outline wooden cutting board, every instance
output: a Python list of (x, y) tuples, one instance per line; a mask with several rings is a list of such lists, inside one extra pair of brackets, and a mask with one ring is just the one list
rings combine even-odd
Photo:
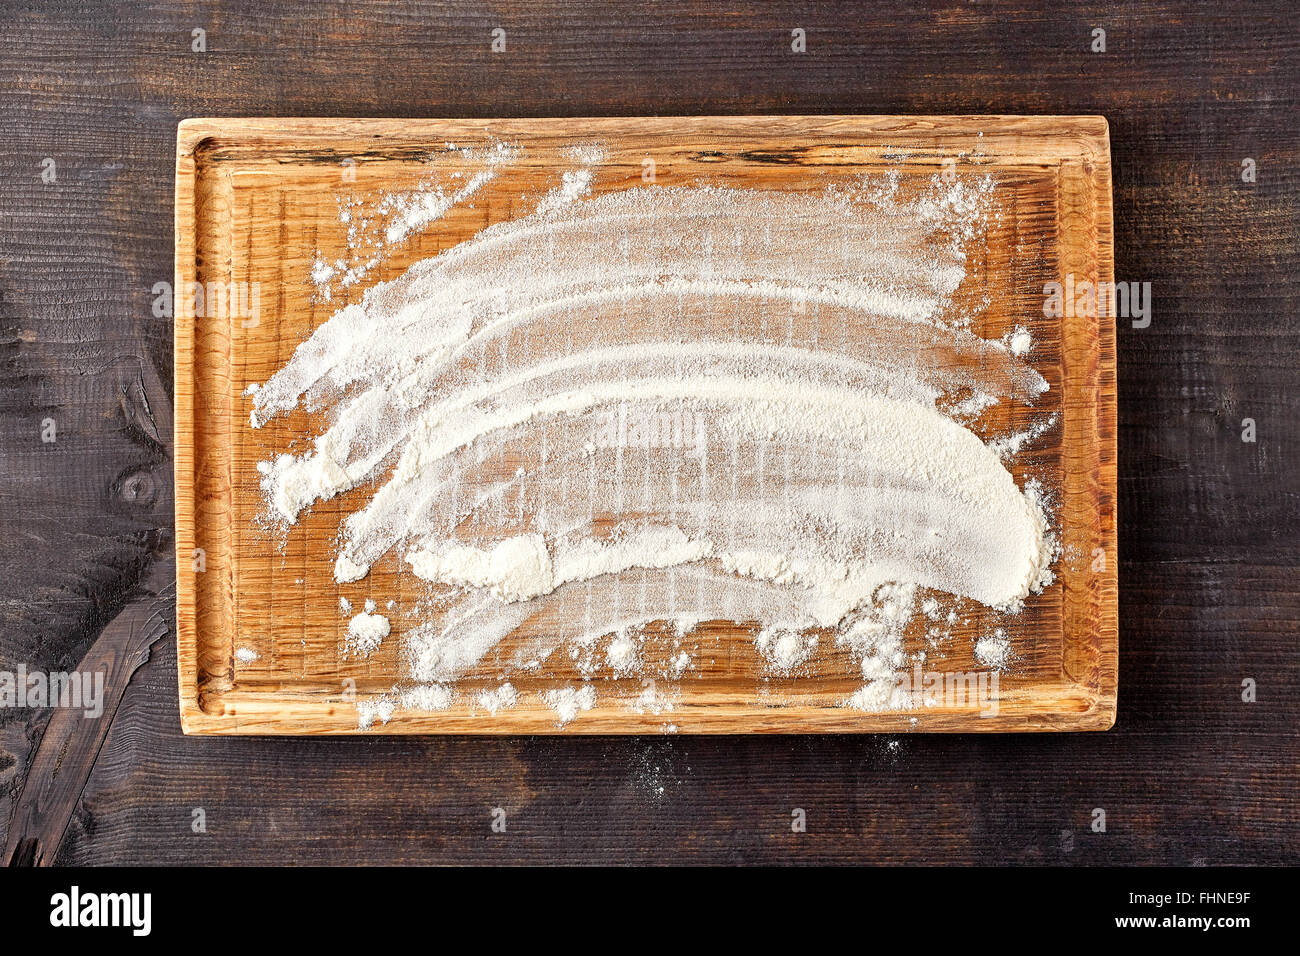
[[(974, 330), (988, 339), (1020, 323), (1034, 333), (1033, 366), (1050, 382), (1049, 403), (1061, 420), (1030, 458), (1058, 494), (1061, 554), (1055, 583), (1028, 601), (1014, 631), (1015, 663), (999, 677), (995, 709), (968, 704), (867, 714), (841, 705), (859, 684), (831, 654), (789, 678), (764, 674), (753, 650), (754, 630), (725, 622), (704, 623), (692, 638), (697, 666), (675, 691), (670, 712), (640, 712), (626, 704), (644, 684), (640, 678), (595, 677), (597, 704), (561, 729), (538, 691), (583, 679), (558, 659), (550, 672), (510, 679), (520, 693), (518, 705), (492, 714), (473, 703), (473, 690), (498, 687), (500, 675), (464, 679), (456, 704), (440, 712), (395, 710), (370, 733), (986, 732), (1107, 729), (1114, 721), (1117, 682), (1116, 395), (1114, 318), (1091, 315), (1045, 316), (1043, 287), (1049, 281), (1113, 282), (1111, 179), (1107, 124), (1102, 117), (877, 116), (493, 120), (191, 119), (179, 127), (176, 186), (175, 437), (180, 711), (185, 732), (200, 734), (315, 734), (359, 732), (357, 702), (373, 700), (402, 680), (401, 636), (419, 620), (396, 612), (391, 637), (369, 658), (344, 655), (339, 596), (359, 602), (366, 590), (335, 583), (332, 572), (340, 519), (358, 503), (347, 495), (316, 507), (284, 536), (261, 529), (256, 462), (276, 451), (276, 439), (248, 428), (247, 384), (265, 381), (315, 328), (365, 290), (519, 212), (520, 196), (550, 189), (567, 149), (585, 141), (605, 144), (600, 190), (643, 186), (650, 168), (657, 186), (710, 182), (759, 189), (818, 189), (854, 174), (895, 171), (905, 180), (976, 171), (994, 178), (999, 219), (966, 282), (988, 305)], [(481, 144), (496, 140), (524, 145), (528, 162), (483, 187), (471, 202), (395, 247), (356, 286), (323, 303), (309, 278), (314, 262), (340, 253), (347, 241), (337, 202), (343, 192), (363, 203), (418, 185), (431, 158), (451, 144)], [(926, 667), (961, 673), (981, 671), (971, 649), (981, 621), (962, 625)], [(423, 585), (393, 560), (375, 567), (370, 581), (410, 608)], [(236, 301), (196, 307), (194, 285), (235, 291)], [(260, 309), (255, 319), (245, 299), (255, 287)]]

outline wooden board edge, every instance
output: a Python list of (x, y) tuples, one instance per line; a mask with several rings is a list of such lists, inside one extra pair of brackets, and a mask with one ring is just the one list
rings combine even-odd
[(626, 134), (629, 121), (649, 118), (659, 127), (726, 134), (732, 132), (768, 134), (799, 132), (832, 133), (842, 128), (847, 133), (895, 134), (904, 137), (961, 136), (999, 138), (1032, 136), (1052, 142), (1059, 158), (1099, 161), (1109, 159), (1108, 123), (1104, 116), (1093, 114), (778, 114), (743, 115), (531, 117), (415, 117), (403, 118), (279, 117), (269, 116), (197, 117), (181, 120), (179, 137), (182, 148), (197, 149), (207, 138), (231, 145), (284, 145), (288, 137), (307, 145), (356, 136), (408, 140), (446, 134), (449, 128), (508, 136), (514, 131), (536, 133), (541, 126), (549, 135), (565, 135), (598, 136), (606, 126), (611, 133)]
[(198, 668), (197, 585), (194, 564), (197, 519), (194, 481), (195, 421), (194, 393), (192, 387), (194, 372), (194, 326), (185, 311), (174, 308), (182, 296), (178, 293), (196, 280), (197, 230), (195, 149), (207, 135), (205, 121), (182, 120), (178, 125), (175, 170), (173, 312), (173, 451), (176, 569), (176, 628), (179, 710), (182, 733), (194, 733), (196, 712), (200, 714), (198, 699)]
[(990, 713), (980, 706), (920, 708), (875, 713), (855, 710), (839, 703), (815, 705), (794, 702), (757, 704), (751, 696), (718, 691), (703, 700), (696, 696), (660, 713), (604, 708), (581, 713), (573, 723), (560, 727), (555, 713), (541, 702), (527, 701), (510, 710), (510, 720), (460, 706), (448, 711), (395, 710), (387, 722), (359, 728), (356, 700), (345, 696), (317, 697), (300, 694), (274, 698), (249, 688), (205, 692), (204, 707), (192, 710), (187, 733), (216, 736), (358, 736), (377, 735), (518, 736), (628, 736), (774, 734), (1033, 733), (1106, 731), (1113, 722), (1112, 701), (1093, 695), (1079, 682), (1064, 682), (1017, 689), (997, 698), (997, 711)]
[[(1105, 566), (1097, 575), (1098, 598), (1090, 632), (1075, 639), (1089, 641), (1096, 657), (1090, 673), (1077, 684), (1080, 690), (1092, 697), (1095, 703), (1076, 730), (1105, 731), (1113, 728), (1117, 719), (1118, 689), (1118, 517), (1117, 456), (1118, 452), (1117, 323), (1115, 315), (1094, 316), (1097, 359), (1095, 373), (1089, 384), (1095, 386), (1095, 435), (1097, 446), (1097, 534), (1094, 542), (1105, 554)], [(1114, 282), (1113, 184), (1108, 121), (1099, 115), (1087, 129), (1078, 132), (1078, 156), (1062, 163), (1062, 170), (1087, 179), (1091, 185), (1093, 222), (1096, 238), (1094, 251), (1097, 283)]]
[[(1102, 666), (1102, 680), (1097, 690), (1100, 725), (1094, 729), (1110, 730), (1118, 720), (1119, 668), (1119, 565), (1118, 426), (1118, 319), (1112, 315), (1109, 320), (1099, 323), (1098, 336), (1103, 356), (1098, 411), (1103, 436), (1099, 480), (1101, 490), (1109, 495), (1110, 523), (1102, 526), (1102, 548), (1112, 557), (1103, 574), (1103, 585), (1112, 598), (1101, 605), (1098, 627)], [(1097, 203), (1099, 223), (1098, 251), (1100, 280), (1113, 282), (1115, 278), (1113, 168), (1111, 160), (1109, 124), (1105, 117), (1098, 117), (1102, 127), (1096, 138), (1098, 174), (1101, 181)]]
[(931, 715), (926, 722), (913, 727), (908, 713), (860, 714), (841, 708), (798, 713), (745, 710), (684, 722), (667, 733), (663, 724), (676, 723), (671, 712), (630, 723), (623, 713), (607, 713), (595, 718), (583, 715), (567, 727), (556, 726), (555, 713), (512, 714), (511, 722), (460, 713), (444, 718), (436, 714), (399, 715), (361, 731), (351, 707), (344, 714), (315, 708), (270, 715), (214, 713), (224, 702), (219, 695), (208, 701), (210, 711), (194, 706), (187, 715), (186, 734), (193, 736), (377, 736), (698, 736), (847, 734), (1053, 734), (1106, 731), (1113, 726), (1114, 714), (1102, 701), (1094, 701), (1069, 714), (1045, 709), (971, 720), (971, 714)]

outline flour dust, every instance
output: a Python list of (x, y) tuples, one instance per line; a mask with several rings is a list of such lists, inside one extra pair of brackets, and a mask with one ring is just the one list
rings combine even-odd
[[(360, 704), (361, 724), (387, 721), (397, 709), (436, 711), (463, 705), (490, 717), (531, 700), (553, 711), (557, 725), (579, 725), (609, 686), (633, 713), (670, 714), (683, 681), (701, 679), (700, 625), (734, 621), (750, 629), (759, 683), (811, 673), (833, 656), (860, 685), (842, 703), (865, 712), (906, 709), (897, 674), (909, 665), (908, 636), (921, 634), (921, 656), (949, 644), (962, 606), (1010, 617), (1053, 579), (1056, 541), (1040, 486), (1015, 479), (1008, 465), (1058, 424), (1035, 409), (1049, 385), (1029, 361), (1035, 345), (1025, 326), (988, 340), (972, 332), (975, 316), (956, 304), (970, 261), (997, 211), (991, 178), (934, 179), (906, 196), (896, 175), (840, 182), (809, 192), (766, 191), (708, 184), (597, 189), (605, 147), (579, 143), (551, 189), (519, 199), (519, 211), (336, 310), (267, 381), (248, 388), (252, 427), (311, 409), (326, 413), (306, 448), (270, 456), (258, 466), (268, 516), (289, 530), (312, 506), (346, 496), (333, 568), (339, 584), (364, 583), (377, 563), (389, 561), (422, 584), (424, 596), (399, 631), (406, 674), (392, 693)], [(353, 259), (319, 260), (311, 275), (323, 300), (364, 278), (389, 250), (440, 220), (526, 156), (521, 146), (497, 143), (460, 149), (457, 171), (363, 209), (341, 206)], [(348, 623), (345, 653), (367, 658), (390, 636), (390, 620), (371, 602)], [(1030, 410), (1033, 424), (1011, 435), (983, 435), (979, 422), (999, 406)], [(980, 662), (1001, 668), (1013, 653), (1004, 630), (975, 649)], [(525, 692), (516, 684), (561, 660), (578, 676)]]

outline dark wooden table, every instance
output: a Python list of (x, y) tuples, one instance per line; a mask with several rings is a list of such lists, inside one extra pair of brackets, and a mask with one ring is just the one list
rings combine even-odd
[[(619, 3), (488, 13), (469, 3), (4, 3), (0, 12), (0, 349), (0, 669), (70, 670), (86, 659), (109, 668), (122, 699), (111, 721), (52, 721), (48, 710), (0, 709), (0, 831), (19, 860), (75, 864), (166, 862), (634, 862), (1275, 863), (1300, 861), (1297, 787), (1300, 602), (1300, 318), (1300, 21), (1291, 3), (1026, 4), (949, 2), (924, 8), (694, 3), (647, 13)], [(172, 278), (172, 186), (176, 121), (193, 115), (489, 116), (768, 113), (1102, 113), (1110, 119), (1115, 175), (1117, 279), (1154, 284), (1150, 327), (1120, 326), (1121, 686), (1118, 726), (1102, 735), (604, 739), (197, 739), (180, 736), (169, 617), (171, 320), (153, 316), (154, 285)], [(807, 811), (807, 833), (791, 832), (793, 809)], [(791, 51), (792, 29), (806, 30), (807, 52)], [(507, 811), (506, 833), (489, 828), (495, 807)], [(505, 52), (490, 50), (495, 27), (506, 30)], [(1105, 52), (1092, 52), (1094, 28), (1105, 30)], [(1255, 442), (1242, 441), (1244, 418), (1255, 421)]]

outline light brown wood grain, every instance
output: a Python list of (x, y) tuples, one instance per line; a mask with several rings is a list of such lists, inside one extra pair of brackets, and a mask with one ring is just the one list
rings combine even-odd
[[(341, 655), (342, 618), (331, 572), (339, 520), (359, 499), (352, 495), (316, 506), (283, 540), (259, 528), (255, 463), (293, 438), (291, 425), (277, 422), (255, 434), (247, 427), (246, 383), (265, 380), (341, 302), (313, 302), (307, 277), (316, 249), (338, 249), (342, 236), (335, 203), (341, 189), (369, 196), (419, 183), (428, 154), (449, 142), (517, 141), (529, 147), (507, 191), (487, 188), (476, 201), (394, 252), (364, 283), (389, 279), (490, 224), (513, 217), (521, 183), (536, 195), (550, 186), (563, 146), (598, 139), (610, 149), (602, 189), (640, 184), (643, 157), (654, 158), (659, 185), (706, 180), (756, 188), (808, 189), (828, 179), (894, 168), (918, 182), (938, 174), (945, 159), (995, 177), (1002, 214), (970, 268), (964, 295), (988, 297), (977, 332), (994, 337), (1021, 323), (1035, 333), (1034, 364), (1049, 382), (1062, 425), (1012, 469), (1019, 482), (1028, 466), (1057, 479), (1062, 555), (1055, 584), (1029, 601), (1016, 626), (1018, 661), (1001, 679), (997, 716), (962, 707), (866, 715), (839, 705), (858, 685), (835, 653), (825, 654), (798, 678), (763, 678), (749, 628), (713, 621), (692, 638), (697, 664), (668, 714), (635, 714), (620, 700), (635, 695), (641, 681), (602, 679), (598, 705), (565, 729), (574, 733), (660, 732), (670, 721), (680, 732), (790, 732), (1095, 730), (1114, 721), (1117, 677), (1115, 474), (1116, 414), (1114, 320), (1094, 317), (1046, 318), (1041, 307), (1043, 279), (1113, 280), (1108, 128), (1101, 117), (831, 117), (653, 119), (441, 120), (187, 119), (179, 129), (176, 186), (176, 289), (198, 283), (259, 283), (263, 316), (252, 329), (233, 317), (177, 310), (175, 366), (179, 669), (182, 724), (188, 733), (307, 734), (357, 732), (349, 680), (361, 695), (385, 692), (403, 677), (398, 648), (404, 623), (395, 618), (395, 635), (367, 661)], [(525, 696), (518, 707), (490, 716), (463, 703), (441, 713), (399, 712), (371, 733), (555, 733), (556, 716), (529, 692), (580, 678), (558, 665), (541, 678), (511, 680)], [(393, 560), (376, 565), (365, 587), (369, 593), (414, 598), (421, 589)], [(981, 621), (972, 613), (936, 669), (977, 671), (970, 648)], [(257, 661), (237, 664), (233, 652), (244, 645), (259, 651)], [(1009, 410), (999, 424), (1008, 430), (1028, 423)], [(469, 686), (494, 687), (501, 681), (485, 674)]]

